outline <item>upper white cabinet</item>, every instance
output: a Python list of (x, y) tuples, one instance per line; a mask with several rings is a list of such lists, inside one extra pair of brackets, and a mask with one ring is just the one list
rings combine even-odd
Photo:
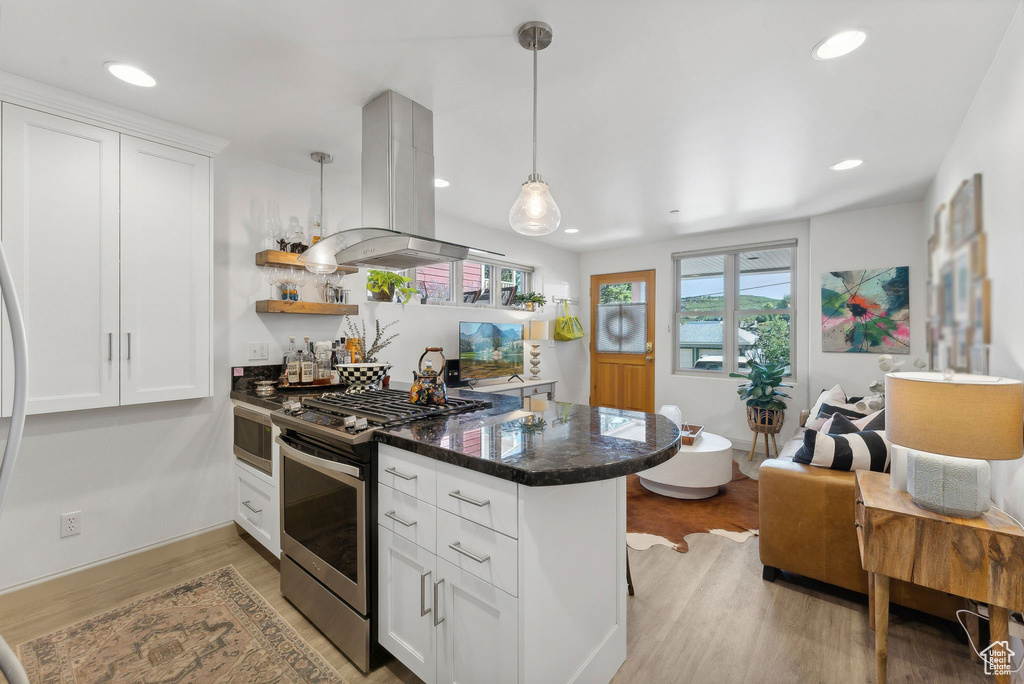
[[(211, 158), (68, 118), (3, 102), (0, 123), (0, 233), (25, 316), (29, 347), (29, 413), (43, 413), (202, 397), (211, 395)], [(13, 392), (13, 367), (9, 328), (5, 313), (2, 334), (2, 414), (9, 416)]]
[(210, 161), (208, 157), (122, 134), (120, 154), (121, 204), (121, 342), (123, 347), (120, 404), (133, 404), (202, 397), (210, 395), (211, 264)]
[[(28, 409), (30, 414), (118, 405), (119, 391), (119, 272), (119, 135), (115, 132), (45, 113), (4, 103), (2, 109), (2, 184), (0, 188), (0, 232), (26, 322), (29, 351)], [(13, 366), (9, 327), (4, 310), (3, 341), (3, 416), (10, 416), (13, 393)]]

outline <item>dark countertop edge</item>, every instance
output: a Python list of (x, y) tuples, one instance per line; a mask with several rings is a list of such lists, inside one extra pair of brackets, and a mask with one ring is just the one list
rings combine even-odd
[(554, 486), (585, 483), (618, 478), (652, 468), (668, 460), (678, 452), (680, 447), (680, 439), (661, 449), (645, 456), (592, 466), (574, 466), (569, 468), (530, 472), (498, 462), (466, 455), (385, 432), (374, 435), (377, 442), (401, 448), (432, 459), (479, 472), (504, 480), (531, 487)]
[[(667, 461), (679, 451), (681, 442), (679, 438), (666, 447), (645, 456), (591, 466), (581, 466), (532, 472), (497, 462), (463, 454), (386, 432), (376, 432), (374, 441), (404, 449), (432, 459), (479, 472), (504, 480), (531, 487), (577, 484), (617, 478), (649, 469)], [(256, 397), (250, 392), (232, 390), (230, 394), (231, 399), (272, 411), (281, 410), (281, 402), (292, 396), (279, 394), (269, 398)], [(303, 394), (297, 391), (294, 398), (300, 398)]]

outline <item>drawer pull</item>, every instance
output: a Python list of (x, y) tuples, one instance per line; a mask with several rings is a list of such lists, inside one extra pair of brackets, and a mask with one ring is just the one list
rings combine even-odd
[(411, 527), (417, 524), (417, 521), (407, 521), (400, 517), (395, 514), (395, 510), (385, 512), (385, 516), (402, 525), (406, 527)]
[(421, 574), (420, 582), (421, 594), (421, 617), (428, 615), (431, 611), (430, 607), (426, 605), (426, 580), (431, 574), (432, 570), (427, 570)]
[(450, 548), (458, 553), (467, 557), (481, 564), (491, 559), (489, 555), (479, 556), (466, 550), (461, 547), (461, 541), (448, 544), (449, 548)]
[(444, 582), (444, 578), (442, 578), (433, 583), (433, 593), (434, 615), (433, 623), (436, 627), (445, 621), (445, 617), (441, 616), (439, 620), (438, 617), (440, 614), (438, 606), (438, 586)]
[(391, 474), (404, 480), (409, 481), (416, 479), (418, 475), (409, 475), (401, 472), (392, 467), (385, 468), (385, 472)]
[(480, 501), (461, 494), (459, 490), (455, 490), (449, 493), (449, 496), (458, 500), (468, 503), (477, 507), (484, 507), (490, 504), (489, 500)]
[(262, 509), (256, 509), (251, 505), (250, 501), (243, 501), (242, 504), (252, 512), (255, 513), (262, 513)]

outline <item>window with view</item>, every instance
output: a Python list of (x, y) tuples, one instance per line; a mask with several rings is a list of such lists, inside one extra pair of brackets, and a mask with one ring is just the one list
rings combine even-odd
[[(427, 304), (453, 303), (480, 306), (510, 307), (516, 304), (516, 296), (529, 292), (532, 275), (532, 268), (525, 266), (468, 261), (450, 263), (446, 262), (417, 267), (403, 272), (410, 280), (409, 285), (417, 290), (420, 301)], [(500, 297), (492, 297), (492, 292), (500, 293)]]
[(745, 371), (751, 361), (780, 363), (787, 367), (787, 375), (792, 374), (794, 328), (792, 314), (792, 292), (794, 244), (763, 247), (754, 246), (721, 253), (674, 254), (677, 287), (676, 310), (676, 372), (728, 373)]

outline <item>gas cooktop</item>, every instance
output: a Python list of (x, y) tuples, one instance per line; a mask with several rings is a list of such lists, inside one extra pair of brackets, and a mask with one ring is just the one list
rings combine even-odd
[(274, 420), (282, 428), (315, 433), (352, 443), (369, 441), (375, 428), (384, 428), (420, 420), (458, 414), (492, 407), (489, 401), (454, 397), (448, 397), (446, 404), (424, 406), (411, 403), (407, 391), (383, 389), (358, 394), (328, 393), (318, 396), (302, 398), (301, 403), (295, 402), (286, 404), (283, 411), (276, 412)]

